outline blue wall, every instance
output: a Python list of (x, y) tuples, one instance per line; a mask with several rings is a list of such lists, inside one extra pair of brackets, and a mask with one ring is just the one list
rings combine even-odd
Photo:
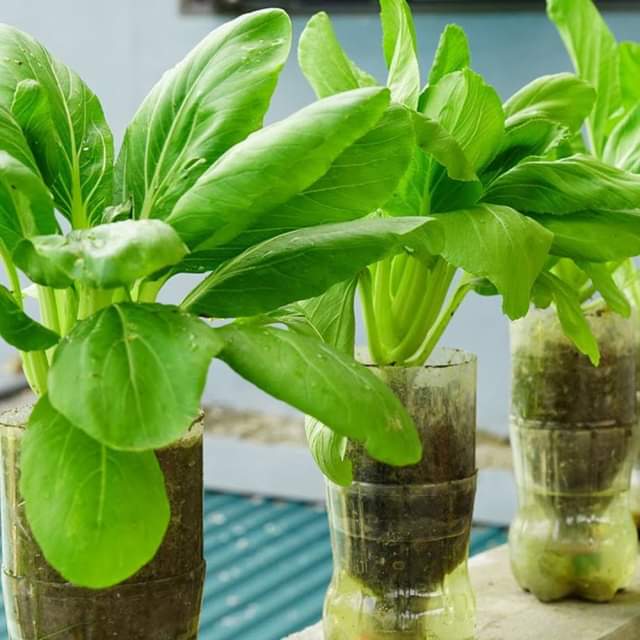
[[(78, 71), (102, 99), (107, 115), (118, 138), (143, 97), (165, 69), (173, 64), (222, 20), (211, 16), (179, 16), (177, 0), (1, 0), (0, 21), (11, 23), (31, 33)], [(420, 14), (417, 18), (417, 28), (424, 70), (428, 68), (441, 29), (449, 22), (457, 22), (466, 29), (471, 42), (475, 67), (505, 98), (528, 81), (542, 74), (568, 70), (570, 65), (556, 32), (543, 13), (518, 13), (498, 13)], [(476, 352), (479, 357), (479, 423), (505, 433), (508, 411), (508, 326), (494, 300), (470, 298), (454, 320), (442, 342)], [(382, 79), (385, 72), (379, 45), (380, 36), (377, 16), (340, 16), (335, 19), (336, 30), (346, 49), (359, 64)], [(249, 403), (269, 410), (282, 411), (282, 407), (216, 365), (210, 377), (207, 393), (209, 398), (236, 405)], [(292, 59), (284, 74), (274, 101), (270, 119), (276, 119), (288, 114), (312, 100), (312, 96)], [(620, 39), (640, 39), (640, 15), (639, 11), (607, 14), (610, 24)], [(298, 36), (305, 20), (297, 17), (295, 27)], [(179, 293), (177, 284), (172, 294)]]

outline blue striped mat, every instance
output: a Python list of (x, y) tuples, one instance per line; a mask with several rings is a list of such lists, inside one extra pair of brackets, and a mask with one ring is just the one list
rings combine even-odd
[[(323, 508), (303, 504), (208, 492), (205, 497), (205, 551), (207, 570), (201, 626), (201, 640), (277, 640), (317, 621), (321, 616), (323, 596), (331, 576), (331, 553), (326, 513)], [(504, 542), (506, 533), (499, 529), (478, 528), (473, 531), (471, 553), (475, 554)], [(0, 640), (8, 640), (3, 616), (0, 622)]]

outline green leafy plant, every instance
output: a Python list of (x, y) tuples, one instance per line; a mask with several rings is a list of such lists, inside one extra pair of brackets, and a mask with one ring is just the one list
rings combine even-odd
[[(640, 87), (637, 81), (640, 71), (640, 44), (632, 42), (618, 43), (592, 0), (547, 0), (548, 16), (555, 24), (570, 56), (578, 76), (595, 88), (597, 93), (594, 104), (586, 119), (587, 141), (579, 133), (567, 144), (567, 151), (578, 149), (613, 167), (635, 174), (640, 173)], [(626, 316), (630, 314), (629, 295), (636, 308), (640, 303), (640, 285), (633, 261), (627, 257), (640, 253), (640, 238), (637, 233), (638, 205), (632, 201), (625, 207), (614, 198), (609, 198), (607, 208), (612, 209), (605, 218), (594, 214), (592, 206), (566, 217), (546, 218), (544, 223), (555, 235), (554, 243), (560, 256), (575, 254), (580, 259), (575, 261), (561, 260), (551, 270), (550, 275), (563, 281), (568, 295), (585, 308), (606, 304), (613, 310)]]
[[(513, 320), (526, 314), (532, 301), (544, 305), (555, 301), (566, 334), (596, 362), (599, 354), (575, 293), (551, 268), (564, 260), (586, 262), (599, 290), (612, 292), (612, 282), (602, 265), (610, 259), (621, 259), (636, 252), (640, 220), (632, 210), (640, 205), (640, 178), (583, 153), (565, 152), (596, 103), (596, 92), (585, 80), (566, 73), (537, 78), (502, 104), (495, 90), (470, 68), (471, 57), (466, 37), (460, 26), (449, 25), (442, 34), (425, 87), (421, 84), (415, 29), (409, 7), (404, 0), (381, 0), (384, 56), (389, 70), (387, 84), (393, 101), (409, 115), (415, 135), (408, 169), (390, 198), (365, 218), (369, 224), (422, 217), (436, 219), (445, 237), (440, 251), (422, 245), (372, 263), (354, 279), (346, 280), (318, 298), (285, 306), (275, 315), (295, 331), (317, 335), (350, 354), (354, 349), (354, 294), (359, 288), (368, 332), (369, 353), (375, 363), (386, 365), (422, 365), (429, 357), (468, 292), (501, 296), (504, 313)], [(309, 21), (300, 39), (298, 55), (301, 68), (319, 98), (374, 85), (375, 79), (350, 60), (338, 41), (328, 16), (320, 12)], [(345, 439), (312, 420), (307, 430), (314, 456), (326, 475), (342, 485), (352, 481)], [(610, 228), (612, 237), (606, 248), (595, 236), (597, 228)], [(318, 212), (317, 222), (329, 222), (334, 212)]]
[[(415, 138), (410, 112), (391, 103), (389, 90), (371, 85), (328, 97), (264, 129), (261, 124), (290, 48), (291, 24), (284, 11), (267, 10), (243, 16), (214, 31), (154, 87), (131, 121), (118, 157), (99, 101), (79, 77), (29, 36), (9, 26), (0, 26), (0, 58), (5, 61), (0, 82), (0, 251), (11, 287), (0, 289), (0, 334), (21, 352), (28, 381), (38, 396), (22, 445), (21, 488), (30, 525), (46, 559), (70, 582), (92, 588), (106, 587), (129, 577), (155, 555), (169, 522), (169, 503), (154, 450), (180, 440), (197, 418), (209, 363), (217, 356), (253, 383), (321, 421), (342, 436), (361, 442), (372, 455), (392, 465), (414, 464), (422, 454), (414, 425), (396, 397), (372, 374), (318, 337), (284, 330), (270, 314), (278, 307), (317, 296), (387, 256), (410, 252), (438, 255), (444, 240), (438, 221), (427, 216), (357, 220), (389, 200), (411, 161)], [(157, 303), (157, 297), (170, 277), (183, 272), (211, 273), (177, 306)], [(25, 298), (37, 298), (41, 322), (27, 316)], [(215, 328), (199, 317), (236, 320)], [(257, 314), (269, 319), (259, 323), (242, 318)], [(34, 283), (23, 290), (19, 271)]]

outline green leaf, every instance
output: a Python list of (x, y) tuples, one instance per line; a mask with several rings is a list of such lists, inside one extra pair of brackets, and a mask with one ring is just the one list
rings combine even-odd
[(226, 343), (219, 357), (246, 379), (275, 397), (286, 402), (323, 423), (339, 434), (363, 444), (372, 457), (391, 465), (414, 464), (420, 460), (422, 451), (419, 438), (412, 422), (401, 403), (389, 388), (364, 367), (318, 340), (274, 328), (231, 324), (217, 331)]
[[(353, 356), (355, 349), (355, 311), (354, 307), (357, 278), (334, 285), (321, 296), (289, 305), (281, 310), (285, 315), (277, 318), (294, 331), (317, 338), (346, 355)], [(311, 454), (324, 475), (334, 482), (346, 486), (352, 482), (352, 470), (351, 463), (346, 457), (348, 439), (336, 433), (326, 426), (313, 418), (307, 417), (305, 421), (305, 430)]]
[(200, 248), (208, 248), (228, 242), (254, 223), (264, 214), (304, 191), (320, 179), (343, 152), (372, 128), (380, 119), (389, 104), (388, 90), (377, 88), (368, 88), (339, 94), (319, 101), (280, 122), (256, 132), (230, 150), (199, 178), (191, 190), (180, 199), (168, 219), (190, 248), (206, 243)]
[(553, 299), (560, 323), (566, 336), (573, 342), (580, 352), (588, 356), (594, 366), (598, 366), (600, 359), (600, 355), (597, 342), (583, 313), (577, 293), (569, 286), (556, 276), (547, 272), (542, 272), (537, 284), (548, 291)]
[(331, 225), (323, 225), (284, 234), (253, 247), (229, 262), (206, 278), (185, 300), (182, 306), (195, 314), (210, 317), (229, 318), (255, 315), (266, 312), (297, 300), (302, 300), (319, 295), (333, 285), (356, 276), (362, 269), (386, 256), (407, 250), (419, 252), (425, 250), (431, 254), (439, 253), (443, 236), (432, 218), (418, 217), (397, 218), (370, 218)]
[(384, 212), (394, 216), (411, 216), (427, 214), (428, 209), (426, 199), (430, 165), (434, 162), (432, 157), (427, 156), (420, 148), (416, 146), (407, 171), (398, 184), (391, 198), (384, 204)]
[(387, 202), (409, 165), (415, 145), (413, 128), (408, 110), (397, 105), (392, 105), (373, 129), (358, 140), (341, 154), (322, 178), (287, 202), (266, 213), (253, 225), (228, 245), (225, 256), (233, 257), (243, 250), (272, 237), (292, 230), (324, 224), (347, 221), (364, 217)]
[(507, 128), (501, 144), (495, 157), (483, 171), (481, 177), (483, 184), (488, 185), (498, 176), (514, 167), (525, 159), (536, 156), (546, 156), (568, 139), (570, 134), (566, 128), (548, 120), (539, 120), (534, 119), (523, 121)]
[(287, 15), (281, 10), (271, 9), (251, 13), (223, 25), (209, 35), (175, 67), (166, 73), (144, 101), (127, 129), (123, 148), (118, 161), (118, 189), (121, 201), (132, 199), (136, 218), (167, 218), (178, 201), (222, 154), (261, 127), (281, 70), (287, 58), (291, 42), (291, 26)]
[(0, 284), (0, 335), (6, 342), (22, 351), (39, 351), (47, 349), (55, 345), (59, 340), (59, 336), (26, 315), (18, 305), (10, 291)]
[[(307, 324), (323, 341), (344, 354), (353, 356), (355, 349), (355, 336), (356, 328), (354, 303), (358, 279), (336, 284), (321, 296), (295, 304)], [(309, 447), (312, 455), (324, 475), (334, 482), (347, 487), (352, 481), (352, 464), (347, 458), (348, 439), (336, 433), (326, 426), (313, 418), (307, 417), (305, 421), (305, 430)]]
[(380, 0), (381, 11), (380, 16), (383, 29), (383, 51), (385, 60), (387, 67), (391, 66), (396, 52), (398, 36), (404, 25), (408, 28), (408, 39), (411, 47), (417, 52), (417, 40), (415, 26), (410, 7), (405, 0)]
[(54, 216), (52, 197), (42, 180), (34, 157), (22, 130), (13, 115), (0, 105), (0, 239), (10, 252), (23, 237), (37, 233), (54, 233), (57, 228)]
[(433, 85), (439, 82), (442, 78), (450, 73), (463, 70), (471, 65), (471, 56), (467, 37), (463, 29), (459, 26), (455, 24), (449, 24), (445, 28), (441, 35), (429, 76), (429, 85)]
[(475, 276), (485, 277), (492, 282), (503, 297), (503, 310), (512, 320), (525, 315), (529, 307), (531, 290), (546, 261), (552, 240), (552, 234), (534, 221), (508, 207), (489, 204), (484, 204), (472, 209), (449, 212), (434, 216), (443, 227), (445, 236), (445, 247), (442, 254), (448, 262)]
[(554, 237), (551, 253), (557, 256), (568, 257), (593, 262), (607, 262), (622, 259), (640, 254), (640, 213), (630, 212), (605, 212), (584, 211), (563, 216), (549, 215), (537, 215), (532, 217), (553, 233)]
[(383, 45), (386, 63), (389, 69), (389, 74), (387, 84), (390, 89), (392, 98), (395, 102), (405, 105), (411, 109), (417, 109), (420, 92), (420, 72), (418, 59), (415, 27), (410, 7), (405, 0), (380, 0), (383, 35)]
[(45, 395), (34, 408), (22, 443), (20, 492), (24, 496), (26, 512), (33, 533), (48, 562), (67, 580), (78, 586), (100, 589), (114, 585), (130, 577), (154, 557), (162, 541), (170, 520), (170, 508), (160, 467), (153, 451), (133, 452), (115, 451), (100, 444), (75, 427), (51, 406)]
[(165, 267), (177, 264), (187, 254), (187, 249), (171, 226), (159, 220), (125, 220), (78, 231), (73, 231), (66, 236), (57, 235), (37, 236), (21, 242), (16, 248), (13, 255), (16, 265), (26, 273), (34, 283), (57, 288), (67, 288), (78, 282), (92, 287), (106, 289), (129, 285), (139, 279), (152, 274)]
[(560, 215), (589, 209), (620, 210), (640, 208), (640, 176), (622, 171), (588, 156), (577, 155), (557, 160), (531, 159), (523, 162), (499, 177), (491, 184), (483, 199), (489, 202), (511, 206), (524, 211)]
[(22, 165), (28, 169), (34, 174), (39, 175), (37, 164), (24, 133), (16, 117), (6, 108), (0, 106), (0, 150), (7, 155), (12, 157), (14, 161)]
[(111, 203), (112, 191), (113, 140), (100, 104), (97, 98), (73, 71), (50, 55), (41, 45), (28, 35), (8, 25), (0, 25), (0, 60), (6, 61), (0, 86), (0, 105), (13, 110), (24, 129), (45, 181), (53, 194), (56, 207), (78, 227), (99, 221), (104, 208)]
[(55, 233), (57, 229), (51, 195), (39, 175), (26, 165), (20, 162), (4, 151), (0, 151), (0, 239), (10, 253), (25, 237), (41, 233)]
[(346, 455), (349, 442), (347, 438), (336, 433), (314, 418), (307, 417), (305, 421), (305, 430), (310, 451), (316, 463), (324, 475), (331, 481), (341, 486), (348, 486), (353, 482), (352, 464)]
[[(317, 338), (344, 354), (353, 356), (355, 349), (355, 316), (354, 301), (357, 284), (357, 279), (352, 279), (335, 285), (318, 297), (288, 305), (269, 315), (274, 319), (287, 325), (292, 331)], [(315, 419), (307, 417), (305, 421), (305, 430), (311, 454), (324, 475), (334, 482), (346, 486), (352, 482), (351, 462), (346, 458), (348, 439), (336, 433)]]
[(640, 173), (640, 104), (636, 104), (613, 129), (606, 143), (603, 154), (604, 162), (633, 173)]
[(49, 396), (52, 405), (69, 420), (101, 443), (116, 449), (139, 450), (163, 447), (180, 438), (199, 415), (201, 396), (210, 362), (223, 345), (212, 329), (199, 320), (172, 307), (160, 305), (123, 303), (110, 306), (81, 322), (63, 339), (57, 348), (49, 376)]
[(571, 131), (578, 131), (582, 126), (585, 119), (592, 111), (596, 98), (595, 90), (586, 82), (572, 74), (565, 73), (539, 77), (521, 89), (505, 103), (504, 110), (507, 117), (506, 124), (508, 128), (533, 119), (549, 120), (566, 127)]
[(250, 247), (270, 238), (296, 229), (360, 218), (379, 208), (388, 201), (399, 181), (405, 173), (415, 147), (413, 130), (408, 110), (398, 105), (392, 105), (373, 129), (344, 151), (334, 162), (326, 174), (315, 183), (285, 203), (264, 214), (252, 226), (225, 245), (207, 250), (198, 250), (188, 255), (176, 270), (200, 273), (214, 270), (226, 261), (238, 255)]
[(585, 272), (579, 268), (577, 263), (573, 259), (565, 258), (556, 258), (548, 260), (545, 270), (549, 271), (554, 275), (560, 278), (563, 282), (571, 287), (578, 296), (581, 303), (585, 301), (585, 290), (589, 283), (589, 278)]
[(637, 106), (640, 99), (640, 84), (637, 79), (640, 78), (640, 43), (634, 42), (622, 42), (619, 46), (620, 68), (620, 82), (623, 106), (627, 109), (631, 109)]
[(478, 179), (473, 167), (455, 138), (445, 130), (443, 126), (421, 114), (413, 112), (413, 119), (416, 135), (417, 144), (425, 153), (432, 156), (436, 161), (447, 169), (448, 176), (453, 180), (468, 181), (474, 181)]
[(607, 265), (600, 263), (579, 262), (578, 266), (588, 275), (596, 289), (600, 293), (610, 309), (624, 317), (629, 317), (631, 313), (631, 306), (623, 291), (617, 285)]
[(354, 305), (357, 286), (357, 277), (332, 286), (324, 293), (314, 298), (293, 303), (270, 312), (267, 317), (271, 320), (285, 324), (289, 329), (308, 336), (318, 338), (345, 354), (353, 355), (355, 350), (355, 312)]
[(298, 59), (301, 70), (312, 87), (317, 97), (322, 98), (358, 88), (379, 85), (376, 79), (356, 66), (349, 58), (339, 43), (329, 17), (325, 12), (319, 12), (309, 20), (300, 38), (298, 49)]
[(619, 66), (618, 45), (613, 35), (592, 0), (547, 0), (547, 8), (550, 19), (555, 23), (579, 76), (596, 90), (597, 96), (594, 108), (588, 120), (588, 127), (594, 152), (598, 157), (602, 153), (607, 133), (610, 127), (609, 120), (620, 104)]
[(444, 129), (456, 139), (474, 169), (478, 170), (488, 163), (494, 156), (500, 144), (504, 131), (504, 116), (500, 100), (495, 90), (484, 82), (481, 76), (468, 69), (446, 75), (435, 85), (429, 88), (422, 111), (424, 115), (442, 125)]

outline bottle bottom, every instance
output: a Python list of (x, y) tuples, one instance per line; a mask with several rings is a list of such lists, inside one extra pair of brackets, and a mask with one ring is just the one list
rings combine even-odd
[(635, 573), (637, 557), (637, 531), (633, 520), (629, 514), (613, 519), (593, 514), (559, 514), (557, 518), (551, 518), (535, 509), (521, 511), (510, 529), (509, 542), (512, 569), (518, 584), (544, 602), (556, 601), (570, 596), (596, 602), (607, 602), (614, 598), (617, 592), (627, 586)]
[(467, 567), (465, 562), (447, 576), (440, 587), (430, 593), (421, 593), (404, 589), (381, 595), (375, 593), (359, 580), (343, 570), (334, 577), (325, 602), (324, 625), (325, 640), (475, 640), (475, 599), (469, 580)]

